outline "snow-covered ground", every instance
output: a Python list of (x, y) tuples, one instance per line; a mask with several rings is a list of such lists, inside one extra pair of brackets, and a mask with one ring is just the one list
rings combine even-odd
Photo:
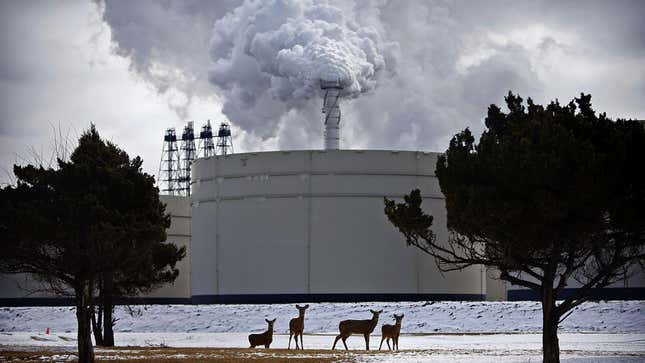
[[(377, 349), (380, 342), (380, 325), (393, 322), (392, 313), (404, 313), (400, 353), (356, 353), (350, 359), (341, 355), (338, 361), (437, 362), (459, 361), (491, 363), (541, 361), (541, 312), (539, 302), (416, 302), (374, 303), (333, 303), (311, 304), (307, 311), (304, 342), (306, 349), (330, 349), (340, 321), (347, 318), (366, 319), (370, 317), (369, 309), (384, 309), (370, 342), (371, 349)], [(242, 348), (248, 347), (247, 335), (251, 332), (262, 332), (266, 327), (265, 318), (277, 318), (275, 338), (271, 348), (286, 348), (288, 343), (288, 321), (298, 314), (293, 304), (271, 305), (164, 305), (125, 307), (117, 307), (116, 346)], [(564, 362), (645, 362), (645, 301), (586, 302), (561, 324), (559, 337)], [(28, 350), (39, 349), (73, 351), (76, 345), (74, 309), (69, 307), (32, 307), (28, 308), (0, 308), (0, 351), (9, 349)], [(363, 337), (355, 336), (348, 339), (349, 349), (364, 350)], [(50, 335), (44, 334), (49, 327)]]
[[(405, 314), (402, 331), (406, 333), (495, 333), (540, 332), (542, 325), (541, 306), (536, 302), (406, 302), (387, 303), (372, 302), (368, 303), (329, 303), (311, 304), (306, 313), (306, 332), (311, 333), (337, 333), (339, 320), (348, 319), (367, 319), (371, 317), (368, 309), (383, 310), (379, 323), (393, 323), (392, 313)], [(298, 316), (293, 304), (260, 305), (153, 305), (116, 308), (115, 317), (119, 319), (115, 327), (116, 332), (175, 332), (198, 333), (247, 332), (263, 330), (266, 326), (264, 319), (278, 318), (275, 324), (275, 333), (287, 333), (289, 319)], [(581, 305), (560, 325), (560, 332), (645, 333), (645, 301), (609, 301), (605, 302), (588, 302)], [(74, 307), (0, 307), (0, 332), (44, 332), (48, 326), (53, 333), (75, 332), (76, 328)]]
[[(466, 335), (456, 334), (454, 335), (405, 335), (400, 338), (400, 350), (422, 350), (453, 351), (468, 350), (485, 352), (506, 351), (541, 351), (541, 334), (488, 334)], [(116, 346), (166, 347), (248, 348), (248, 334), (244, 333), (116, 333)], [(591, 334), (561, 333), (559, 337), (562, 351), (578, 352), (582, 351), (599, 354), (634, 353), (645, 352), (645, 334)], [(42, 333), (0, 333), (0, 338), (4, 345), (17, 346), (25, 346), (34, 345), (52, 347), (76, 347), (76, 333), (68, 333), (48, 335)], [(306, 349), (331, 349), (336, 335), (308, 335), (302, 339)], [(362, 336), (356, 335), (348, 338), (347, 343), (350, 350), (365, 350), (365, 342)], [(287, 348), (289, 334), (276, 334), (274, 338), (271, 348)], [(370, 340), (370, 349), (378, 350), (381, 338), (380, 333), (374, 332)], [(344, 350), (340, 340), (335, 349)], [(387, 351), (387, 345), (383, 342), (383, 346)], [(290, 347), (295, 348), (293, 340)]]
[[(334, 335), (304, 335), (305, 351), (284, 351), (288, 342), (288, 335), (279, 334), (274, 336), (274, 341), (269, 351), (262, 349), (248, 350), (248, 356), (270, 354), (277, 357), (294, 358), (294, 354), (304, 357), (329, 357), (333, 353), (339, 361), (416, 362), (476, 362), (495, 363), (518, 362), (539, 362), (541, 358), (541, 336), (536, 334), (426, 335), (403, 335), (400, 339), (400, 352), (377, 352), (381, 336), (374, 334), (370, 340), (371, 353), (364, 352), (364, 339), (359, 336), (350, 337), (347, 342), (352, 354), (348, 355), (339, 347), (333, 352), (329, 350), (334, 340)], [(645, 334), (564, 333), (559, 335), (563, 362), (645, 362)], [(243, 333), (118, 333), (115, 337), (117, 346), (160, 348), (158, 354), (173, 357), (166, 347), (248, 348), (247, 334)], [(73, 356), (61, 353), (75, 351), (75, 333), (65, 333), (52, 335), (25, 333), (0, 333), (0, 339), (5, 350), (53, 350), (57, 352), (60, 361), (71, 360)], [(97, 356), (107, 358), (106, 354), (114, 355), (115, 351), (107, 349), (97, 349)], [(141, 350), (116, 352), (123, 358), (131, 357)], [(0, 345), (0, 359), (3, 350)]]

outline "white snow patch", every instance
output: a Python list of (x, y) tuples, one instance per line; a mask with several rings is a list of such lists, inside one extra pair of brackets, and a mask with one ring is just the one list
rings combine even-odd
[[(394, 302), (390, 303), (371, 302), (367, 303), (311, 303), (305, 317), (306, 333), (337, 333), (339, 321), (346, 319), (370, 319), (369, 309), (383, 309), (379, 324), (393, 322), (392, 313), (404, 313), (402, 333), (499, 333), (540, 332), (542, 327), (541, 307), (538, 302)], [(260, 305), (145, 305), (132, 307), (133, 315), (124, 307), (118, 306), (115, 311), (115, 317), (119, 319), (115, 327), (115, 332), (181, 332), (190, 333), (261, 332), (266, 328), (265, 318), (277, 318), (275, 333), (288, 333), (288, 321), (298, 314), (293, 304), (264, 304)], [(581, 305), (560, 325), (560, 332), (645, 333), (645, 301), (604, 301), (600, 302), (588, 302)], [(49, 327), (52, 335), (76, 331), (76, 321), (73, 307), (0, 307), (0, 332), (44, 332)]]
[[(338, 330), (338, 322), (344, 319), (366, 319), (370, 317), (369, 309), (384, 309), (380, 321), (370, 340), (370, 348), (377, 351), (380, 341), (380, 325), (394, 321), (390, 315), (404, 313), (400, 352), (358, 354), (350, 356), (357, 361), (382, 362), (467, 362), (500, 363), (541, 361), (541, 315), (540, 304), (536, 302), (406, 302), (387, 303), (372, 302), (368, 303), (331, 303), (311, 304), (306, 314), (304, 344), (306, 349), (330, 349)], [(287, 348), (289, 337), (287, 333), (289, 320), (298, 314), (293, 304), (262, 305), (157, 305), (135, 306), (132, 313), (124, 307), (117, 307), (115, 315), (118, 319), (115, 337), (117, 347), (183, 347), (248, 348), (248, 333), (261, 332), (266, 329), (265, 318), (278, 318), (272, 348)], [(645, 362), (645, 301), (610, 301), (583, 303), (560, 327), (559, 339), (563, 362), (573, 363), (592, 362)], [(8, 348), (29, 351), (38, 351), (43, 348), (57, 353), (53, 361), (71, 361), (76, 347), (76, 325), (74, 307), (6, 307), (0, 309), (0, 351)], [(114, 355), (114, 350), (99, 349), (96, 356), (114, 360), (136, 357), (137, 351)], [(346, 341), (351, 351), (362, 351), (365, 346), (362, 336), (353, 336)], [(248, 350), (253, 355), (274, 354), (263, 349)], [(308, 357), (306, 350), (298, 353)], [(345, 354), (338, 350), (332, 354)], [(50, 335), (44, 333), (50, 327)]]

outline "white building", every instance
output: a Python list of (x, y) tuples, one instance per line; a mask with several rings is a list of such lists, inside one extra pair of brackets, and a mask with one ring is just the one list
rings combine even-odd
[[(527, 299), (532, 298), (531, 291), (513, 287), (492, 278), (480, 266), (442, 274), (431, 257), (405, 244), (404, 238), (385, 216), (383, 197), (399, 199), (416, 187), (422, 191), (424, 211), (434, 217), (433, 229), (439, 241), (447, 241), (446, 214), (444, 200), (434, 173), (438, 153), (401, 151), (347, 150), (315, 150), (311, 151), (286, 151), (234, 154), (197, 159), (192, 166), (192, 197), (162, 196), (172, 219), (167, 241), (187, 247), (187, 257), (177, 265), (181, 272), (174, 284), (164, 287), (147, 296), (135, 299), (133, 303), (246, 303), (342, 301)], [(42, 293), (29, 295), (22, 287), (33, 288), (35, 283), (25, 275), (0, 276), (0, 305), (39, 305), (68, 304), (72, 302)], [(645, 278), (643, 273), (627, 281), (595, 292), (595, 298), (645, 298)]]
[(485, 297), (485, 275), (481, 267), (441, 275), (432, 259), (412, 247), (407, 247), (401, 234), (390, 224), (385, 215), (383, 197), (400, 198), (415, 188), (421, 188), (426, 211), (434, 215), (437, 234), (440, 241), (447, 238), (445, 205), (434, 171), (437, 154), (423, 152), (351, 150), (315, 150), (236, 154), (200, 159), (193, 164), (191, 293), (193, 302), (258, 302), (457, 299), (462, 300), (479, 300)]

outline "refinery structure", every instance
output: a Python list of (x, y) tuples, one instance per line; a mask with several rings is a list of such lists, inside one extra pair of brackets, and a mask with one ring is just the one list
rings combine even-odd
[(232, 138), (230, 127), (227, 123), (221, 123), (218, 132), (214, 136), (210, 120), (202, 127), (196, 142), (194, 121), (189, 121), (184, 128), (179, 141), (174, 127), (166, 129), (163, 140), (160, 165), (157, 179), (160, 192), (165, 195), (177, 195), (190, 196), (191, 186), (191, 166), (195, 159), (201, 157), (206, 158), (217, 155), (227, 155), (233, 153)]
[(438, 154), (425, 152), (369, 150), (342, 150), (340, 143), (342, 82), (321, 80), (322, 102), (323, 149), (230, 154), (196, 159), (192, 164), (191, 218), (190, 297), (192, 303), (252, 303), (326, 301), (413, 300), (481, 300), (486, 298), (486, 275), (483, 268), (475, 267), (447, 274), (441, 274), (434, 262), (415, 249), (406, 247), (400, 234), (387, 220), (383, 211), (383, 197), (401, 198), (415, 188), (422, 188), (425, 208), (445, 227), (437, 231), (440, 238), (447, 238), (444, 202), (433, 170)]
[[(208, 120), (196, 134), (193, 121), (186, 124), (180, 136), (173, 127), (165, 130), (158, 179), (159, 188), (172, 220), (167, 240), (187, 249), (187, 256), (177, 266), (181, 272), (176, 281), (134, 301), (168, 303), (242, 303), (445, 300), (517, 300), (531, 298), (529, 291), (495, 279), (495, 272), (476, 265), (460, 271), (441, 273), (433, 259), (416, 249), (405, 245), (404, 238), (389, 222), (384, 213), (383, 197), (399, 199), (417, 187), (422, 191), (424, 212), (434, 216), (434, 230), (439, 241), (447, 242), (446, 212), (444, 199), (434, 172), (438, 153), (421, 151), (369, 150), (341, 149), (341, 100), (343, 88), (341, 81), (321, 81), (323, 126), (323, 149), (238, 153), (233, 153), (233, 137), (230, 126), (223, 122), (215, 133)], [(0, 305), (55, 304), (61, 301), (49, 295), (27, 294), (23, 288), (36, 284), (26, 275), (0, 278)], [(593, 293), (597, 299), (643, 298), (645, 277), (642, 273), (630, 279)]]

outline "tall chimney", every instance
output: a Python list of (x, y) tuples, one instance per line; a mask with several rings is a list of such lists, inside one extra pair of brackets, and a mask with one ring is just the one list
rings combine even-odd
[(340, 93), (343, 88), (342, 84), (340, 80), (332, 81), (326, 81), (321, 79), (320, 81), (321, 89), (325, 90), (324, 95), (322, 112), (324, 115), (324, 123), (325, 127), (324, 134), (324, 148), (328, 150), (336, 150), (340, 148), (340, 126), (341, 112), (339, 106), (339, 99)]

